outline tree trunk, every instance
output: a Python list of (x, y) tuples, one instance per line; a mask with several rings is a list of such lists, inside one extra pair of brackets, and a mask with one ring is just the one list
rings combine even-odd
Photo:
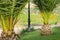
[(48, 24), (44, 24), (41, 29), (41, 35), (44, 35), (42, 36), (47, 35), (48, 35), (52, 34), (50, 25)]
[(1, 36), (0, 40), (16, 40), (16, 37), (15, 32), (12, 31), (11, 35), (8, 35), (8, 33), (6, 33), (3, 31), (1, 35)]

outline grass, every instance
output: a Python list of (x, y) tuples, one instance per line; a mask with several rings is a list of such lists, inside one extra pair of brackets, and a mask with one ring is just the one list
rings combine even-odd
[(38, 30), (31, 32), (27, 33), (27, 32), (22, 35), (22, 40), (60, 40), (60, 27), (55, 27), (57, 28), (53, 28), (52, 32), (53, 30), (53, 34), (48, 36), (41, 36), (40, 34), (40, 30)]
[[(31, 24), (41, 24), (39, 25), (43, 24), (42, 17), (41, 18), (40, 14), (32, 14), (30, 15), (31, 17)], [(21, 20), (20, 24), (25, 25), (29, 24), (28, 23), (28, 14), (22, 14), (24, 13), (20, 14), (19, 18), (20, 16), (20, 22)], [(52, 24), (55, 24), (56, 22), (60, 22), (60, 14), (57, 18), (49, 21), (51, 25)]]

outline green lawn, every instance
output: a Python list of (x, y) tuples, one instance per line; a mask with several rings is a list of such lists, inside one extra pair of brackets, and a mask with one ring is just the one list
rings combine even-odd
[(23, 34), (21, 38), (23, 39), (21, 40), (60, 40), (60, 27), (56, 28), (55, 28), (51, 31), (53, 31), (53, 34), (48, 36), (41, 36), (40, 34), (40, 30), (35, 31), (27, 33), (27, 32)]
[[(42, 24), (43, 23), (42, 18), (40, 15), (41, 14), (33, 14), (29, 15), (31, 16), (31, 24)], [(20, 23), (20, 24), (25, 25), (29, 24), (28, 23), (28, 14), (22, 14), (24, 13), (20, 14), (19, 18), (21, 22)], [(55, 24), (56, 22), (60, 22), (60, 14), (56, 19), (48, 21), (51, 23), (49, 24)]]

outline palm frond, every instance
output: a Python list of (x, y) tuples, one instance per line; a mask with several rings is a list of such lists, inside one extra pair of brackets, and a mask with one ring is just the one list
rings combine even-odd
[(5, 31), (7, 28), (7, 32), (9, 30), (13, 30), (14, 26), (16, 23), (17, 18), (19, 14), (25, 6), (27, 4), (28, 0), (0, 0), (0, 19), (2, 22), (1, 21), (2, 27)]
[(56, 6), (59, 2), (60, 4), (60, 0), (33, 0), (33, 1), (38, 7), (40, 11), (53, 11), (53, 10)]

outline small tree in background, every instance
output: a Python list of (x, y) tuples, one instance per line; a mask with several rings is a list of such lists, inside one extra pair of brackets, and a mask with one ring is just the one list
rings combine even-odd
[(43, 25), (41, 30), (41, 34), (44, 35), (50, 35), (51, 33), (51, 27), (49, 25), (49, 18), (52, 13), (53, 15), (53, 11), (55, 7), (56, 9), (56, 6), (59, 2), (60, 4), (60, 0), (34, 0), (32, 1), (36, 4), (40, 11), (43, 19)]
[(1, 36), (1, 40), (14, 40), (15, 37), (14, 26), (18, 21), (18, 19), (17, 18), (20, 13), (25, 6), (28, 1), (29, 0), (0, 0), (0, 19), (1, 25), (3, 30)]

